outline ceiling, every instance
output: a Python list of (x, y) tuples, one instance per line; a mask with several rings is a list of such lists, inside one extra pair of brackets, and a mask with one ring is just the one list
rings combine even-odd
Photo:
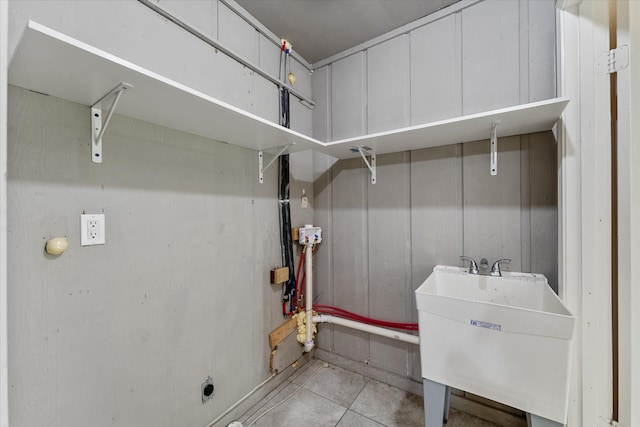
[(312, 64), (430, 14), (460, 0), (235, 0), (246, 10), (276, 35), (289, 41), (292, 45), (294, 51)]

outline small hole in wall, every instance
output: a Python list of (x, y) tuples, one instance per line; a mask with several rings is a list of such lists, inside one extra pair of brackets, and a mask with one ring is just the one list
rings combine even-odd
[(203, 395), (206, 397), (208, 397), (212, 395), (214, 390), (214, 386), (211, 384), (207, 384), (204, 389), (203, 391)]
[(94, 114), (95, 117), (99, 117), (99, 114), (97, 113)]
[(212, 399), (213, 398), (215, 389), (212, 378), (209, 376), (201, 385), (201, 396), (202, 402), (203, 404)]

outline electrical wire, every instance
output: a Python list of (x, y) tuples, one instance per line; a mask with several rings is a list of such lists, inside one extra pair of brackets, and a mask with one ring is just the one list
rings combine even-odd
[(379, 326), (387, 327), (396, 329), (413, 330), (419, 329), (416, 323), (410, 323), (392, 322), (383, 320), (375, 319), (351, 313), (346, 312), (342, 310), (332, 310), (330, 309), (317, 307), (315, 311), (321, 312), (327, 314), (331, 314), (369, 324)]
[[(289, 199), (290, 175), (289, 158), (289, 154), (284, 154), (279, 157), (279, 183), (278, 190), (279, 202), (281, 246), (281, 252), (283, 256), (283, 266), (289, 267), (289, 277), (282, 287), (282, 308), (283, 316), (285, 316), (293, 310), (297, 304), (294, 297), (296, 285), (296, 279), (294, 269), (293, 244), (291, 230), (291, 213)], [(282, 87), (279, 94), (280, 123), (282, 127), (290, 128), (290, 117), (289, 90)], [(286, 79), (287, 73), (287, 58), (290, 52), (286, 49), (286, 42), (284, 42), (281, 48), (279, 78)], [(284, 77), (282, 73), (284, 67)]]
[[(306, 277), (306, 269), (302, 269), (302, 265), (304, 258), (304, 254), (306, 250), (306, 246), (304, 246), (302, 253), (300, 257), (298, 268), (298, 273), (296, 277), (296, 286), (295, 291), (294, 298), (296, 302), (294, 308), (300, 308), (302, 305), (302, 300), (304, 285)], [(315, 254), (316, 245), (314, 244), (312, 247), (312, 254)], [(302, 270), (302, 281), (299, 280), (300, 273)]]
[(294, 306), (298, 306), (300, 302), (300, 295), (301, 289), (299, 286), (300, 273), (302, 270), (302, 266), (305, 256), (304, 257), (305, 254), (306, 246), (303, 246), (303, 248), (301, 252), (299, 260), (297, 273), (296, 278), (296, 285), (294, 295)]
[(418, 323), (412, 323), (394, 322), (371, 318), (359, 315), (336, 307), (318, 304), (314, 304), (313, 309), (319, 313), (333, 315), (347, 319), (376, 326), (384, 327), (403, 330), (418, 331)]
[[(394, 322), (366, 317), (337, 307), (319, 304), (314, 304), (313, 309), (319, 313), (328, 314), (363, 323), (377, 326), (395, 329), (414, 331), (418, 331), (418, 324), (414, 323)], [(298, 310), (305, 311), (305, 306), (303, 305), (301, 296), (306, 277), (306, 271), (302, 272), (302, 279), (300, 280), (301, 271), (305, 270), (302, 268), (306, 247), (305, 245), (300, 256), (296, 278), (296, 283), (294, 297), (293, 299), (298, 303), (297, 306)], [(312, 248), (312, 253), (315, 253), (315, 244)]]

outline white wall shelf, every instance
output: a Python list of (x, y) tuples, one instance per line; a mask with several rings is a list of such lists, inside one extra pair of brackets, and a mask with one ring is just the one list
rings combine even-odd
[(342, 159), (360, 157), (359, 147), (375, 155), (486, 139), (490, 138), (493, 123), (499, 123), (497, 130), (498, 137), (502, 137), (551, 130), (569, 101), (565, 98), (558, 98), (383, 132), (325, 143), (278, 125), (110, 54), (34, 22), (30, 20), (10, 64), (9, 77), (10, 84), (89, 106), (93, 105), (118, 84), (125, 83), (133, 86), (134, 90), (119, 101), (118, 114), (258, 151), (273, 150), (289, 145), (288, 152), (315, 150)]
[(492, 123), (498, 123), (497, 130), (497, 138), (551, 130), (564, 110), (569, 101), (565, 98), (555, 98), (548, 100), (443, 120), (435, 122), (362, 136), (330, 142), (323, 149), (319, 150), (341, 159), (356, 158), (360, 156), (357, 147), (368, 147), (378, 155), (401, 151), (405, 151), (481, 140), (489, 140), (492, 132)]
[[(123, 82), (133, 86), (132, 91), (120, 100), (117, 110), (118, 114), (254, 150), (267, 150), (290, 145), (290, 152), (308, 150), (317, 144), (316, 140), (276, 124), (157, 74), (32, 21), (27, 26), (10, 64), (9, 77), (10, 84), (89, 106), (93, 105), (116, 86)], [(105, 155), (108, 162), (108, 132), (105, 136)]]

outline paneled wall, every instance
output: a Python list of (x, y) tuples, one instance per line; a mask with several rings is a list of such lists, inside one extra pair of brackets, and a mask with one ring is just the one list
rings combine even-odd
[[(368, 170), (360, 159), (338, 161), (315, 154), (315, 223), (325, 228), (326, 238), (317, 253), (318, 301), (373, 317), (402, 322), (418, 320), (413, 293), (437, 264), (460, 265), (459, 254), (488, 259), (512, 258), (512, 271), (531, 271), (545, 274), (554, 288), (557, 284), (557, 224), (556, 145), (551, 132), (498, 139), (498, 176), (489, 174), (489, 140), (378, 156), (377, 184), (371, 185)], [(485, 1), (456, 4), (385, 40), (378, 40), (341, 58), (339, 54), (313, 73), (314, 98), (322, 108), (314, 109), (314, 136), (321, 139), (335, 139), (381, 131), (555, 97), (555, 2), (531, 0), (508, 1)], [(398, 374), (420, 379), (419, 348), (333, 326), (323, 325), (319, 337), (320, 348)]]
[[(11, 0), (10, 5), (10, 28), (9, 55), (15, 50), (26, 23), (30, 19), (159, 74), (274, 122), (278, 122), (278, 91), (275, 85), (173, 23), (168, 21), (137, 1), (118, 1), (98, 0), (87, 2), (63, 1)], [(269, 38), (259, 32), (225, 4), (218, 1), (196, 1), (160, 0), (156, 4), (210, 38), (215, 40), (276, 78), (278, 77), (280, 52), (279, 46)], [(311, 110), (299, 103), (292, 96), (292, 129), (305, 134), (311, 134)], [(291, 66), (296, 75), (296, 90), (311, 98), (311, 77), (307, 64), (292, 58)]]

